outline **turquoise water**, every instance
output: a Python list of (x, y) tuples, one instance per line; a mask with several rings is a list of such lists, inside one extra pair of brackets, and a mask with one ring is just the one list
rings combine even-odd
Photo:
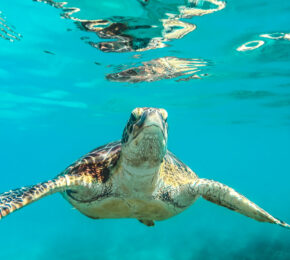
[[(290, 109), (290, 46), (289, 1), (244, 0), (214, 1), (151, 0), (143, 5), (136, 0), (109, 1), (69, 0), (66, 6), (50, 1), (13, 0), (0, 3), (0, 149), (1, 174), (0, 191), (37, 183), (52, 178), (81, 156), (96, 147), (119, 138), (132, 109), (138, 106), (164, 107), (169, 112), (169, 149), (197, 173), (201, 177), (218, 180), (234, 188), (277, 217), (290, 222), (290, 198), (289, 194), (290, 172)], [(155, 227), (149, 228), (133, 219), (107, 220), (91, 220), (75, 210), (57, 193), (15, 213), (1, 221), (0, 259), (212, 259), (290, 259), (290, 231), (274, 225), (260, 223), (201, 199), (180, 215), (165, 221), (157, 222)]]

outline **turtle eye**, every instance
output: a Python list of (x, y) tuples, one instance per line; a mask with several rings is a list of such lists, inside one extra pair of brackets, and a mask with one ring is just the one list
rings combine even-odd
[(135, 121), (141, 117), (142, 113), (142, 109), (140, 108), (136, 108), (132, 111), (131, 116), (131, 118)]
[(138, 119), (138, 116), (134, 113), (132, 111), (129, 121), (134, 122)]
[(164, 109), (160, 109), (160, 112), (165, 122), (167, 121), (168, 115), (167, 111)]

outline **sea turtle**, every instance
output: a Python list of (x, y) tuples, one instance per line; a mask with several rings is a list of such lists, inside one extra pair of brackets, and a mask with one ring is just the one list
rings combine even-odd
[(180, 213), (189, 207), (201, 196), (210, 201), (262, 222), (274, 223), (290, 229), (288, 224), (274, 217), (231, 188), (216, 181), (200, 178), (187, 166), (167, 150), (167, 111), (162, 109), (143, 107), (145, 108), (135, 108), (132, 112), (123, 133), (121, 141), (116, 141), (100, 147), (87, 154), (74, 163), (52, 180), (35, 185), (13, 190), (0, 194), (0, 218), (45, 196), (58, 192), (77, 209), (86, 216), (96, 219), (105, 218), (135, 218), (148, 226), (153, 226), (155, 221), (167, 219)]

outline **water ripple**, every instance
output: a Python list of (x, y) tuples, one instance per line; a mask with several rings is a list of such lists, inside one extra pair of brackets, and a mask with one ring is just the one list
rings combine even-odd
[(13, 42), (17, 40), (20, 40), (22, 36), (18, 33), (14, 31), (14, 27), (7, 22), (6, 18), (0, 10), (0, 37), (5, 40), (9, 40), (7, 41)]
[[(140, 5), (145, 15), (135, 16), (111, 16), (106, 18), (100, 17), (100, 19), (87, 19), (76, 17), (81, 11), (83, 16), (89, 16), (96, 8), (96, 13), (100, 13), (101, 6), (93, 6), (87, 7), (80, 1), (59, 2), (52, 0), (33, 0), (39, 2), (43, 2), (62, 10), (62, 17), (73, 20), (77, 24), (80, 29), (97, 34), (100, 39), (111, 39), (105, 42), (86, 41), (92, 46), (104, 52), (121, 52), (144, 51), (158, 48), (162, 48), (167, 46), (166, 42), (176, 39), (179, 39), (196, 29), (196, 26), (190, 22), (181, 21), (180, 19), (189, 19), (196, 16), (201, 16), (219, 11), (225, 8), (226, 5), (224, 1), (214, 0), (190, 0), (186, 1), (182, 4), (172, 1), (171, 3), (158, 1), (136, 1), (136, 3), (141, 3)], [(76, 2), (79, 7), (70, 7), (69, 5)], [(124, 10), (120, 9), (118, 13), (123, 13)], [(114, 6), (114, 2), (110, 5)]]
[(262, 37), (270, 39), (279, 40), (285, 39), (283, 40), (290, 40), (290, 33), (282, 33), (276, 32), (278, 33), (262, 34), (259, 36)]
[(139, 82), (147, 82), (158, 81), (158, 80), (175, 78), (183, 76), (189, 76), (187, 77), (178, 79), (178, 81), (186, 81), (192, 79), (199, 79), (207, 75), (204, 70), (208, 66), (208, 62), (204, 60), (198, 59), (187, 59), (174, 57), (166, 57), (150, 60), (152, 61), (143, 62), (141, 66), (134, 67), (120, 71), (120, 72), (108, 74), (106, 78), (111, 81), (136, 83)]
[[(271, 33), (259, 34), (261, 35), (257, 36), (256, 35), (257, 39), (247, 42), (238, 47), (236, 50), (241, 52), (254, 50), (259, 48), (263, 46), (265, 48), (270, 48), (270, 47), (278, 44), (279, 42), (279, 45), (283, 44), (286, 46), (285, 44), (290, 44), (286, 41), (290, 41), (290, 33), (277, 32), (275, 33)], [(287, 50), (289, 47), (290, 46), (287, 46)], [(261, 39), (257, 38), (259, 37), (263, 39)]]
[(244, 44), (237, 48), (237, 51), (247, 51), (256, 49), (262, 46), (262, 44), (263, 46), (265, 42), (261, 40), (253, 40), (255, 41), (251, 41)]

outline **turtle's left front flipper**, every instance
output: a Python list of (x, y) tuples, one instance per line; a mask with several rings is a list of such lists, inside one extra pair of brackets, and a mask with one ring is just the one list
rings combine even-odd
[(64, 176), (60, 176), (55, 179), (45, 182), (37, 184), (32, 186), (28, 186), (8, 191), (0, 194), (0, 219), (17, 210), (25, 206), (46, 196), (58, 192), (63, 191), (67, 186), (67, 178)]
[(221, 183), (212, 180), (204, 179), (198, 179), (195, 183), (191, 185), (191, 190), (194, 194), (198, 194), (207, 200), (230, 209), (237, 212), (261, 222), (267, 222), (277, 224), (283, 227), (290, 229), (290, 225), (280, 220), (275, 218), (264, 210), (252, 202), (242, 195), (237, 192), (233, 189)]

